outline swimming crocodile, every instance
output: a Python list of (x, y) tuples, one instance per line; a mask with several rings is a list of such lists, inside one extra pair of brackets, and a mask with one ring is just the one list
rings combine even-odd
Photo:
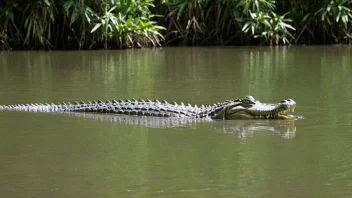
[(137, 100), (135, 99), (123, 101), (121, 100), (117, 101), (115, 100), (103, 102), (102, 101), (84, 102), (65, 103), (55, 104), (54, 103), (48, 104), (26, 104), (6, 105), (0, 106), (0, 110), (13, 110), (22, 111), (45, 112), (80, 112), (95, 113), (118, 114), (146, 116), (168, 117), (187, 118), (200, 118), (223, 119), (229, 120), (236, 119), (292, 119), (295, 117), (286, 113), (289, 112), (293, 112), (296, 106), (296, 102), (291, 99), (287, 99), (275, 104), (267, 103), (262, 103), (256, 100), (251, 96), (247, 96), (242, 99), (237, 99), (227, 100), (221, 103), (216, 103), (212, 105), (202, 105), (198, 107), (197, 105), (186, 105), (182, 103), (177, 104), (176, 102), (169, 103), (165, 101)]

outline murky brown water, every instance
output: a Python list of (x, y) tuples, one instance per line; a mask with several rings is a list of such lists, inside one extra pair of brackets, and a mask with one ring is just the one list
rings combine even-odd
[(32, 113), (0, 111), (0, 193), (2, 197), (175, 197), (268, 197), (272, 198), (293, 197), (352, 197), (352, 105), (352, 49), (348, 46), (316, 46), (312, 47), (287, 47), (171, 48), (147, 50), (64, 52), (0, 52), (0, 104), (5, 104), (104, 99), (146, 98), (188, 102), (194, 104), (210, 103), (251, 95), (263, 102), (277, 102), (283, 99), (291, 98), (297, 101), (296, 115), (303, 116), (303, 120), (289, 121), (254, 121), (178, 122), (157, 118), (134, 118), (123, 116)]

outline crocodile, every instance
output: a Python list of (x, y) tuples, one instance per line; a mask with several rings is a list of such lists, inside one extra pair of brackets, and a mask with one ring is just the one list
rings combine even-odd
[(95, 113), (118, 114), (145, 116), (167, 117), (186, 118), (205, 118), (231, 120), (236, 119), (294, 119), (294, 116), (286, 113), (289, 112), (293, 112), (296, 106), (296, 102), (291, 99), (282, 100), (280, 103), (262, 103), (254, 99), (254, 96), (247, 96), (241, 99), (237, 99), (227, 100), (223, 102), (210, 105), (193, 106), (189, 104), (179, 103), (174, 102), (170, 103), (166, 101), (150, 100), (135, 99), (129, 100), (115, 100), (103, 102), (100, 99), (98, 102), (94, 101), (83, 102), (65, 103), (53, 104), (55, 103), (47, 104), (37, 103), (31, 104), (0, 105), (0, 110), (14, 110), (21, 111), (44, 112), (78, 112)]

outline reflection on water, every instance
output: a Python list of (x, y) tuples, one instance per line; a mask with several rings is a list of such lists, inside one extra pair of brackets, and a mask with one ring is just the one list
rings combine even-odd
[(109, 114), (87, 113), (69, 113), (69, 115), (71, 115), (81, 117), (88, 119), (91, 119), (103, 121), (107, 121), (113, 123), (119, 124), (134, 125), (139, 125), (154, 128), (164, 128), (181, 127), (185, 127), (189, 126), (194, 125), (201, 122), (212, 122), (212, 120), (210, 119), (204, 119), (182, 118), (163, 117), (143, 116), (139, 116), (119, 115)]
[(240, 120), (238, 121), (236, 120), (231, 123), (227, 122), (224, 123), (223, 130), (224, 133), (237, 133), (239, 138), (244, 139), (250, 137), (254, 137), (255, 134), (274, 135), (278, 135), (282, 137), (283, 139), (287, 139), (294, 138), (296, 133), (296, 127), (294, 122), (296, 121), (292, 120)]
[(195, 128), (201, 123), (207, 122), (210, 127), (215, 130), (224, 133), (233, 133), (238, 134), (238, 138), (244, 139), (249, 137), (253, 137), (255, 133), (259, 133), (269, 135), (278, 135), (285, 139), (287, 139), (295, 137), (296, 129), (294, 122), (294, 120), (217, 120), (205, 119), (183, 118), (156, 117), (140, 116), (116, 115), (107, 114), (87, 113), (69, 113), (68, 115), (76, 116), (81, 117), (87, 119), (91, 119), (103, 121), (107, 121), (113, 123), (119, 124), (134, 125), (141, 125), (147, 127), (155, 128), (190, 127)]

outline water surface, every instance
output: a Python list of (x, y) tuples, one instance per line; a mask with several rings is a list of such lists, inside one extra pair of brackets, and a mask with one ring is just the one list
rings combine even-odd
[(3, 52), (0, 56), (0, 104), (6, 104), (108, 99), (143, 98), (157, 99), (195, 104), (207, 104), (250, 95), (263, 102), (278, 102), (283, 99), (292, 98), (297, 102), (296, 114), (305, 118), (297, 121), (235, 121), (177, 122), (155, 118), (132, 118), (124, 116), (60, 114), (0, 111), (0, 194), (5, 197), (186, 197), (350, 197), (352, 193), (352, 141), (351, 127), (352, 89), (351, 48), (347, 46), (313, 46), (309, 47), (241, 47), (173, 48), (138, 50), (110, 51)]

